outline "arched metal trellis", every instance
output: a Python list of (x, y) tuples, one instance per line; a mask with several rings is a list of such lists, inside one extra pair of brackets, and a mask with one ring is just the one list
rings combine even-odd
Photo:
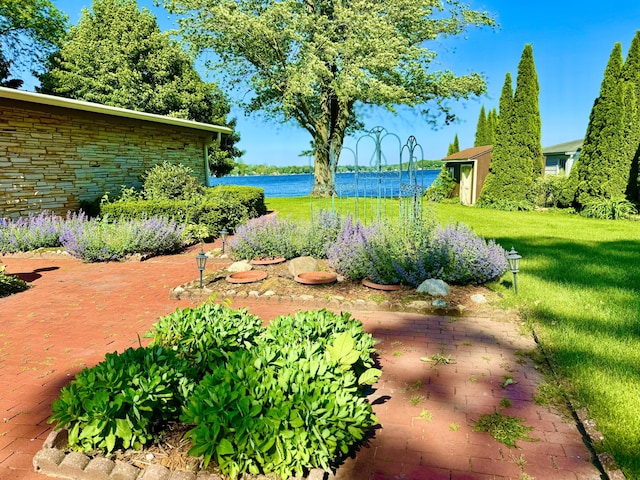
[(390, 216), (391, 203), (385, 200), (395, 198), (399, 200), (399, 218), (403, 221), (415, 221), (421, 218), (423, 185), (418, 179), (417, 170), (417, 153), (423, 158), (422, 148), (417, 142), (414, 136), (410, 136), (404, 146), (397, 134), (387, 132), (385, 128), (379, 126), (365, 133), (356, 140), (354, 149), (344, 146), (341, 154), (353, 157), (352, 171), (337, 173), (337, 160), (335, 154), (330, 154), (332, 181), (331, 185), (311, 185), (314, 195), (324, 191), (325, 195), (321, 202), (311, 200), (312, 216), (317, 208), (343, 213), (348, 212), (365, 223), (375, 220), (379, 221)]

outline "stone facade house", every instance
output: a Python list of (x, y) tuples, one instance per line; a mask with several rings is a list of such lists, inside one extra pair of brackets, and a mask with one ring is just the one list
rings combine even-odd
[(455, 153), (443, 158), (446, 168), (457, 183), (453, 196), (459, 196), (461, 205), (474, 205), (479, 197), (489, 170), (492, 152), (492, 145), (483, 146), (468, 148)]
[(77, 210), (83, 201), (91, 202), (102, 197), (105, 192), (119, 193), (122, 186), (139, 186), (141, 174), (161, 162), (181, 163), (190, 167), (203, 184), (208, 184), (210, 175), (207, 158), (207, 147), (222, 135), (231, 133), (230, 128), (58, 97), (0, 87), (0, 217), (14, 217), (47, 209), (63, 215), (70, 210)]

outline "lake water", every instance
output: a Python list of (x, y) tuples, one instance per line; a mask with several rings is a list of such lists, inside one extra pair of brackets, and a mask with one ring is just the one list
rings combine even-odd
[[(211, 179), (211, 185), (238, 185), (259, 187), (264, 189), (266, 198), (308, 196), (313, 188), (313, 174), (300, 174), (298, 175), (239, 176), (228, 176)], [(336, 178), (336, 190), (340, 196), (355, 196), (357, 190), (359, 196), (377, 196), (378, 192), (383, 196), (398, 196), (400, 189), (400, 179), (397, 172), (383, 172), (382, 176), (366, 173), (359, 173), (357, 180), (354, 173), (337, 173)], [(427, 189), (439, 174), (439, 170), (421, 170), (416, 172), (416, 184), (423, 189)], [(402, 181), (407, 183), (408, 179), (404, 171)]]

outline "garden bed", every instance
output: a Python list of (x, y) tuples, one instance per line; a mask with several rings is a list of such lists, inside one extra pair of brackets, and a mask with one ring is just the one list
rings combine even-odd
[[(455, 315), (475, 315), (489, 312), (490, 304), (498, 300), (498, 295), (484, 286), (451, 286), (449, 294), (445, 297), (437, 297), (417, 292), (415, 288), (407, 288), (397, 291), (387, 291), (375, 290), (365, 286), (360, 281), (343, 279), (340, 275), (337, 282), (321, 285), (306, 285), (295, 281), (289, 270), (289, 262), (279, 264), (254, 266), (254, 269), (266, 272), (268, 278), (259, 282), (243, 284), (232, 284), (227, 281), (228, 271), (223, 269), (212, 272), (205, 272), (203, 279), (203, 289), (199, 289), (199, 279), (174, 288), (171, 293), (172, 298), (180, 299), (187, 298), (197, 302), (206, 300), (214, 294), (219, 301), (228, 298), (251, 298), (274, 302), (297, 302), (311, 303), (317, 308), (325, 307), (349, 311), (356, 310), (412, 311), (416, 312)], [(471, 299), (472, 295), (483, 295), (487, 300), (487, 304), (478, 304)], [(318, 260), (321, 271), (331, 271), (326, 260)], [(437, 299), (446, 301), (445, 308), (432, 303)]]

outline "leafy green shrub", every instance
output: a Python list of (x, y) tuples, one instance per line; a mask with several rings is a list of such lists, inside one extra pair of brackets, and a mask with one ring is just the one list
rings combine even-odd
[(180, 164), (172, 164), (166, 161), (161, 164), (156, 165), (144, 174), (143, 179), (143, 196), (148, 200), (169, 200), (176, 199), (189, 200), (201, 196), (202, 192), (202, 186), (199, 180), (193, 175), (193, 171), (190, 167)]
[(172, 218), (177, 222), (192, 225), (199, 225), (207, 229), (205, 237), (216, 236), (224, 227), (231, 231), (238, 225), (247, 221), (250, 217), (250, 212), (246, 205), (212, 196), (206, 196), (199, 199), (190, 200), (126, 201), (101, 204), (101, 215), (116, 218), (123, 218), (130, 219), (154, 216), (163, 216)]
[(246, 209), (248, 218), (253, 218), (267, 214), (267, 209), (264, 200), (264, 189), (255, 187), (243, 186), (220, 185), (215, 187), (205, 188), (204, 193), (207, 198), (223, 200), (229, 203), (238, 203), (244, 205)]
[(357, 342), (355, 347), (360, 353), (359, 361), (353, 363), (354, 374), (359, 375), (373, 366), (372, 356), (374, 349), (375, 341), (371, 335), (365, 332), (362, 323), (358, 321), (354, 321), (349, 313), (336, 314), (327, 310), (321, 310), (298, 312), (294, 315), (286, 315), (278, 317), (271, 322), (269, 326), (260, 337), (260, 341), (283, 346), (291, 344), (297, 344), (307, 340), (319, 343), (323, 347), (332, 342), (339, 334), (346, 333)]
[(585, 204), (583, 208), (580, 212), (580, 215), (591, 218), (606, 219), (611, 219), (615, 220), (628, 218), (629, 216), (637, 213), (635, 206), (630, 202), (624, 198), (599, 198), (595, 197)]
[(457, 183), (446, 167), (443, 167), (438, 175), (431, 185), (425, 190), (424, 195), (425, 199), (435, 202), (439, 202), (445, 199), (451, 198), (456, 187)]
[(12, 275), (8, 275), (4, 273), (5, 267), (4, 265), (0, 265), (0, 298), (8, 296), (26, 290), (30, 288), (28, 283), (19, 278)]
[(59, 398), (53, 402), (49, 423), (57, 422), (56, 428), (68, 426), (70, 447), (87, 451), (99, 449), (108, 453), (117, 448), (139, 448), (151, 441), (154, 435), (165, 422), (178, 416), (181, 406), (193, 388), (194, 378), (187, 363), (178, 359), (175, 353), (158, 347), (148, 348), (128, 349), (121, 353), (107, 354), (105, 360), (94, 367), (82, 370), (69, 385), (62, 388)]
[(257, 336), (261, 334), (263, 330), (262, 321), (256, 316), (248, 313), (246, 309), (237, 310), (221, 305), (206, 303), (193, 309), (189, 308), (179, 310), (164, 317), (154, 325), (150, 335), (153, 339), (153, 344), (175, 351), (179, 357), (188, 361), (193, 366), (204, 372), (208, 367), (210, 362), (228, 358), (231, 353), (240, 349), (248, 349), (255, 345)]
[[(378, 422), (370, 405), (359, 392), (357, 379), (350, 370), (345, 371), (344, 365), (359, 358), (360, 353), (353, 349), (354, 340), (346, 333), (324, 349), (320, 343), (308, 340), (285, 345), (262, 344), (254, 351), (237, 351), (232, 354), (224, 368), (217, 368), (199, 384), (184, 410), (181, 421), (196, 425), (187, 435), (194, 442), (190, 454), (204, 457), (205, 465), (214, 459), (223, 472), (234, 478), (241, 472), (258, 473), (276, 473), (285, 479), (294, 473), (300, 477), (307, 467), (330, 468), (329, 462), (340, 452), (346, 454), (351, 446), (363, 439), (369, 429)], [(374, 374), (367, 379), (372, 384), (378, 376)]]
[(569, 177), (562, 175), (545, 175), (537, 178), (534, 185), (536, 205), (542, 207), (558, 207), (569, 206), (566, 196), (567, 184), (569, 181)]

